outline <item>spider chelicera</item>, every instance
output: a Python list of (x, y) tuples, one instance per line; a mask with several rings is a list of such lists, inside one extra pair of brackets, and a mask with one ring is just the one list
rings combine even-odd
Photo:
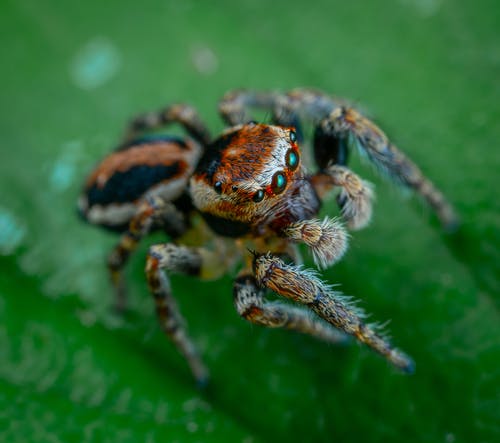
[[(234, 304), (239, 315), (251, 322), (270, 327), (281, 327), (306, 333), (328, 342), (343, 342), (350, 335), (374, 349), (402, 371), (413, 372), (412, 359), (393, 346), (376, 327), (365, 322), (363, 312), (346, 297), (319, 279), (316, 272), (303, 268), (297, 245), (303, 243), (309, 248), (318, 267), (325, 268), (339, 260), (347, 249), (346, 227), (353, 230), (365, 227), (371, 218), (373, 190), (371, 186), (346, 167), (349, 150), (354, 146), (388, 176), (419, 194), (433, 209), (444, 227), (450, 229), (458, 223), (453, 208), (413, 162), (394, 146), (376, 125), (340, 100), (314, 90), (298, 89), (285, 94), (238, 90), (226, 94), (219, 104), (219, 110), (228, 127), (220, 136), (213, 138), (193, 108), (181, 103), (135, 118), (128, 127), (122, 143), (95, 168), (88, 178), (79, 201), (79, 212), (88, 222), (121, 232), (120, 241), (109, 256), (108, 265), (119, 306), (123, 308), (125, 301), (122, 273), (125, 263), (143, 237), (154, 230), (163, 229), (170, 238), (168, 242), (151, 246), (147, 255), (146, 274), (149, 288), (154, 298), (160, 325), (187, 361), (196, 380), (204, 384), (208, 373), (187, 331), (171, 291), (168, 273), (183, 273), (203, 278), (217, 278), (236, 265), (240, 266), (233, 287)], [(313, 123), (314, 131), (312, 145), (316, 172), (311, 173), (305, 168), (300, 149), (303, 122)], [(340, 208), (340, 221), (330, 218), (317, 219), (322, 201), (333, 189), (338, 189), (337, 202)], [(153, 135), (149, 132), (172, 123), (182, 124), (188, 135), (184, 138)], [(270, 112), (272, 124), (255, 123), (249, 114), (251, 107)], [(296, 303), (292, 304), (265, 300), (268, 289)]]

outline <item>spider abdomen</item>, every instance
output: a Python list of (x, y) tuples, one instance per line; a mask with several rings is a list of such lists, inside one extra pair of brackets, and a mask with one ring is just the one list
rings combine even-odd
[(88, 178), (79, 201), (79, 211), (81, 216), (90, 223), (102, 226), (114, 230), (120, 230), (125, 229), (136, 211), (137, 203), (146, 196), (158, 195), (168, 201), (173, 201), (180, 197), (184, 191), (195, 164), (199, 156), (200, 149), (197, 144), (189, 140), (185, 140), (172, 137), (150, 137), (131, 142), (105, 157)]

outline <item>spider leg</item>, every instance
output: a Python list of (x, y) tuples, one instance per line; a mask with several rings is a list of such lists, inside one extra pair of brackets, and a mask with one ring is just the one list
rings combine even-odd
[(248, 108), (258, 108), (271, 110), (274, 108), (277, 94), (272, 92), (259, 92), (247, 90), (234, 90), (225, 94), (219, 103), (219, 111), (221, 116), (226, 123), (231, 126), (248, 123), (253, 120), (251, 116), (248, 112)]
[(388, 340), (378, 333), (375, 327), (363, 321), (364, 314), (361, 310), (355, 307), (349, 298), (335, 291), (323, 282), (312, 272), (293, 265), (288, 265), (278, 258), (269, 254), (255, 256), (253, 265), (257, 283), (261, 286), (269, 288), (278, 294), (308, 307), (323, 319), (345, 333), (353, 336), (370, 347), (383, 356), (395, 366), (408, 373), (414, 372), (414, 364), (411, 358), (392, 346)]
[(249, 112), (250, 108), (255, 108), (269, 111), (271, 119), (274, 123), (283, 126), (287, 126), (294, 127), (299, 142), (303, 141), (303, 133), (298, 114), (294, 113), (288, 114), (286, 120), (284, 114), (279, 117), (276, 114), (276, 109), (281, 109), (279, 105), (283, 100), (284, 95), (274, 92), (260, 92), (249, 90), (241, 89), (227, 92), (219, 102), (219, 112), (223, 120), (230, 126), (234, 126), (248, 123), (255, 120)]
[(430, 180), (424, 176), (420, 168), (390, 142), (385, 134), (372, 122), (364, 117), (355, 110), (347, 108), (336, 108), (323, 123), (324, 130), (333, 134), (346, 135), (354, 140), (355, 145), (380, 169), (385, 172), (392, 178), (410, 188), (423, 197), (435, 212), (445, 228), (451, 230), (457, 226), (458, 218), (452, 206)]
[(349, 169), (347, 167), (334, 164), (331, 164), (320, 172), (310, 177), (310, 181), (319, 197), (323, 199), (328, 192), (336, 185), (342, 188), (340, 193), (337, 197), (337, 201), (341, 209), (342, 218), (346, 221), (347, 225), (350, 229), (357, 230), (366, 226), (370, 221), (372, 213), (372, 203), (374, 196), (372, 184), (363, 180)]
[(200, 357), (192, 340), (187, 333), (183, 318), (172, 295), (169, 279), (165, 271), (184, 274), (206, 278), (216, 277), (224, 271), (226, 265), (220, 253), (203, 249), (190, 248), (170, 243), (153, 245), (149, 250), (145, 270), (147, 278), (149, 289), (155, 300), (157, 315), (161, 326), (163, 330), (186, 360), (198, 384), (203, 385), (207, 382), (208, 372)]
[(176, 237), (183, 233), (187, 227), (183, 216), (173, 204), (155, 196), (146, 198), (139, 206), (137, 212), (130, 222), (127, 230), (122, 234), (118, 243), (113, 249), (108, 257), (107, 264), (111, 280), (116, 297), (116, 307), (119, 312), (123, 311), (126, 307), (126, 294), (123, 276), (123, 270), (130, 256), (136, 249), (142, 238), (148, 234), (152, 228), (160, 226), (164, 228), (172, 237)]
[(254, 276), (245, 272), (236, 279), (233, 286), (234, 304), (239, 315), (250, 322), (272, 328), (276, 328), (280, 327), (311, 335), (326, 342), (335, 343), (342, 343), (346, 341), (347, 336), (338, 330), (322, 320), (313, 316), (310, 312), (303, 308), (291, 306), (278, 302), (269, 302), (264, 299), (264, 290), (258, 286)]
[(127, 128), (123, 140), (123, 146), (136, 138), (145, 131), (153, 130), (174, 123), (180, 123), (188, 133), (205, 147), (210, 142), (211, 138), (210, 132), (202, 121), (196, 110), (190, 106), (185, 104), (174, 104), (157, 111), (142, 114), (132, 119)]
[(311, 249), (315, 263), (320, 267), (325, 268), (333, 264), (341, 259), (347, 249), (348, 240), (348, 236), (342, 225), (333, 219), (326, 218), (322, 220), (303, 220), (286, 225), (279, 234), (294, 242), (300, 242), (304, 243)]
[(333, 164), (345, 165), (347, 158), (347, 146), (356, 146), (361, 153), (366, 155), (378, 168), (391, 178), (421, 195), (438, 216), (444, 228), (451, 230), (457, 226), (458, 218), (453, 208), (443, 195), (429, 179), (425, 177), (419, 167), (391, 143), (383, 131), (371, 121), (355, 110), (345, 105), (343, 100), (331, 98), (321, 92), (305, 89), (296, 89), (276, 101), (275, 115), (277, 121), (286, 124), (297, 115), (303, 115), (316, 125), (315, 140), (315, 157), (321, 169)]

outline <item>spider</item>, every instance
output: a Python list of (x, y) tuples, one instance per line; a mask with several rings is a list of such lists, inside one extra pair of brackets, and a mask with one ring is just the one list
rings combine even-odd
[[(376, 325), (365, 322), (363, 313), (349, 298), (322, 281), (315, 270), (303, 268), (298, 243), (308, 247), (318, 268), (325, 268), (340, 260), (347, 248), (348, 237), (346, 229), (357, 230), (368, 225), (372, 212), (373, 187), (346, 166), (350, 149), (355, 147), (388, 176), (417, 193), (432, 207), (444, 228), (452, 229), (458, 222), (451, 205), (413, 162), (394, 146), (377, 126), (341, 100), (315, 90), (297, 89), (284, 94), (238, 90), (227, 93), (219, 103), (219, 112), (228, 126), (219, 137), (213, 138), (195, 110), (186, 104), (175, 104), (159, 111), (140, 115), (131, 121), (118, 148), (104, 159), (88, 177), (78, 203), (79, 212), (86, 221), (121, 233), (120, 240), (109, 256), (108, 267), (119, 308), (125, 307), (125, 291), (122, 273), (127, 261), (142, 239), (153, 230), (162, 229), (170, 238), (168, 242), (151, 246), (147, 255), (145, 271), (149, 289), (154, 298), (160, 326), (186, 360), (196, 381), (201, 384), (206, 383), (208, 372), (191, 339), (172, 293), (168, 274), (181, 273), (213, 280), (239, 264), (233, 287), (234, 304), (238, 314), (250, 322), (268, 327), (295, 330), (328, 342), (341, 343), (351, 336), (375, 350), (403, 372), (411, 373), (415, 365), (410, 357), (393, 346)], [(302, 124), (307, 122), (314, 127), (312, 144), (316, 172), (308, 173), (299, 146), (303, 139)], [(323, 198), (337, 188), (340, 217), (317, 219)], [(182, 138), (150, 133), (172, 123), (180, 124), (188, 134)], [(249, 114), (253, 107), (270, 113), (272, 124), (256, 123)], [(265, 292), (269, 290), (295, 303), (267, 300)]]

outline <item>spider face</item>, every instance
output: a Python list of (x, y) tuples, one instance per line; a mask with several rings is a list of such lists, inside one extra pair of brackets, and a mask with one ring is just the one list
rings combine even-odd
[(285, 200), (292, 198), (300, 184), (300, 180), (303, 174), (296, 134), (293, 128), (250, 123), (233, 128), (214, 141), (205, 151), (190, 182), (190, 191), (194, 206), (210, 219), (215, 218), (225, 220), (230, 220), (250, 225), (261, 223), (272, 215), (276, 209), (283, 206)]

